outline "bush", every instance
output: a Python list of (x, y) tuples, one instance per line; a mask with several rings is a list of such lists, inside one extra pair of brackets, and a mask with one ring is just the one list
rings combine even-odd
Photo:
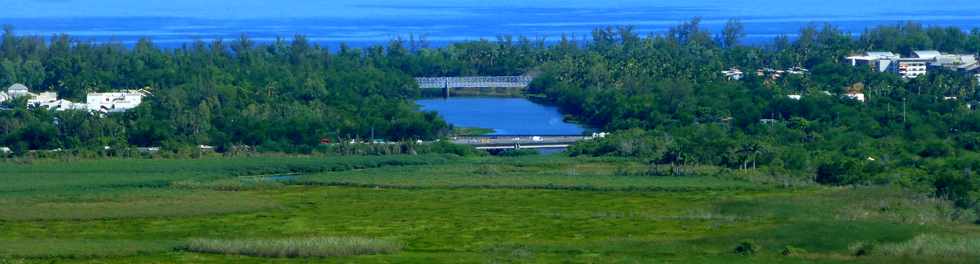
[(500, 172), (496, 165), (481, 165), (472, 172), (477, 175), (489, 176), (496, 175), (500, 174)]
[(969, 176), (956, 173), (950, 173), (949, 172), (939, 174), (932, 184), (935, 189), (935, 195), (938, 197), (953, 201), (958, 208), (970, 208), (976, 206), (978, 198), (974, 197), (976, 188), (975, 185)]
[(864, 241), (853, 244), (849, 247), (854, 256), (868, 256), (872, 254), (876, 251), (877, 246), (877, 242), (862, 242)]
[(862, 172), (860, 163), (852, 159), (840, 158), (834, 158), (833, 160), (823, 163), (818, 167), (815, 180), (817, 183), (831, 185), (845, 185), (859, 183), (865, 181), (864, 173)]
[(800, 256), (806, 254), (807, 252), (805, 249), (799, 248), (789, 245), (788, 245), (780, 252), (784, 256)]
[(541, 154), (538, 150), (534, 149), (519, 149), (517, 150), (513, 150), (503, 151), (498, 153), (497, 156), (512, 157), (529, 156), (533, 156)]
[(658, 136), (651, 132), (646, 131), (642, 129), (630, 129), (613, 134), (607, 137), (593, 140), (582, 141), (569, 148), (569, 153), (573, 156), (585, 155), (594, 156), (613, 156), (639, 158), (658, 160), (662, 159), (664, 155), (674, 144), (672, 138), (667, 135)]
[(761, 252), (762, 247), (752, 241), (747, 240), (739, 243), (734, 250), (736, 254), (743, 255), (754, 255), (760, 252)]
[(944, 157), (950, 155), (953, 151), (952, 147), (948, 144), (942, 141), (934, 140), (927, 142), (923, 144), (925, 146), (920, 146), (920, 151), (917, 153), (922, 157), (929, 158)]

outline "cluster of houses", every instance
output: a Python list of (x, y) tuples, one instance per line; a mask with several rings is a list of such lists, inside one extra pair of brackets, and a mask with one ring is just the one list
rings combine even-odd
[(8, 88), (6, 92), (0, 92), (0, 103), (17, 98), (24, 97), (28, 98), (27, 102), (28, 106), (46, 108), (52, 110), (62, 111), (69, 110), (77, 110), (104, 113), (123, 112), (138, 107), (142, 102), (143, 97), (151, 95), (147, 89), (131, 90), (103, 93), (88, 93), (86, 97), (86, 102), (82, 103), (74, 102), (58, 98), (58, 94), (54, 92), (31, 93), (28, 87), (22, 84), (14, 84)]
[(971, 54), (948, 54), (933, 50), (926, 50), (922, 51), (914, 51), (911, 57), (903, 57), (897, 54), (890, 52), (866, 52), (860, 55), (850, 56), (845, 59), (853, 66), (867, 66), (879, 72), (889, 72), (897, 74), (903, 78), (910, 79), (925, 75), (932, 69), (945, 68), (950, 70), (972, 74), (980, 81), (980, 63), (975, 55)]
[[(773, 80), (779, 79), (787, 75), (805, 75), (809, 73), (809, 70), (801, 67), (794, 67), (784, 70), (779, 70), (771, 68), (761, 68), (756, 70), (756, 76)], [(740, 80), (744, 78), (744, 72), (737, 67), (733, 67), (728, 70), (720, 72), (728, 79), (731, 80)]]

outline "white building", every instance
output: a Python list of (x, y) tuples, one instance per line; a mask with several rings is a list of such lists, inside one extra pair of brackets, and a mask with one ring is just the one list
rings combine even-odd
[(943, 55), (941, 52), (934, 50), (916, 50), (918, 51), (913, 51), (913, 55), (915, 58), (926, 59), (931, 59), (929, 60), (935, 59)]
[(28, 88), (24, 85), (19, 83), (9, 86), (6, 91), (0, 91), (0, 102), (4, 102), (19, 97), (31, 95)]
[(60, 104), (58, 98), (57, 93), (53, 92), (43, 92), (39, 94), (31, 94), (31, 98), (27, 102), (28, 106), (42, 107), (49, 108), (49, 109), (53, 108), (58, 104)]
[(858, 101), (863, 102), (867, 101), (866, 100), (866, 98), (864, 94), (862, 93), (854, 92), (850, 92), (843, 95), (847, 98)]
[(916, 78), (927, 74), (930, 69), (939, 68), (945, 68), (956, 71), (967, 72), (980, 68), (980, 63), (975, 55), (969, 54), (947, 54), (934, 50), (918, 50), (913, 52), (912, 57), (905, 58), (890, 52), (868, 52), (863, 55), (847, 57), (852, 66), (867, 65), (880, 72), (891, 72), (897, 74), (906, 79)]
[(88, 93), (86, 100), (87, 106), (90, 111), (105, 112), (121, 112), (138, 107), (142, 102), (142, 98), (149, 94), (144, 90), (128, 90), (130, 91), (106, 93)]
[(916, 51), (914, 58), (904, 58), (891, 52), (867, 52), (862, 55), (847, 57), (852, 66), (866, 65), (879, 72), (890, 72), (895, 73), (907, 79), (914, 78), (927, 74), (928, 70), (927, 65), (938, 57), (941, 53), (934, 51)]
[(794, 67), (787, 70), (785, 72), (792, 75), (804, 75), (809, 73), (809, 70), (798, 66), (796, 67)]
[(8, 89), (7, 93), (0, 93), (0, 102), (14, 98), (25, 96), (29, 96), (27, 103), (29, 106), (42, 107), (52, 110), (64, 111), (67, 110), (78, 110), (107, 113), (110, 112), (121, 112), (138, 107), (142, 102), (143, 97), (150, 95), (148, 91), (144, 89), (136, 90), (128, 90), (120, 92), (98, 93), (91, 93), (87, 94), (86, 103), (77, 103), (62, 99), (58, 99), (58, 94), (54, 92), (44, 92), (37, 94), (30, 93), (25, 85), (15, 84)]
[(730, 69), (722, 72), (726, 78), (727, 77), (730, 80), (741, 80), (744, 76), (743, 72), (737, 68), (732, 68)]
[(893, 67), (890, 68), (889, 71), (897, 74), (906, 79), (911, 79), (928, 74), (928, 65), (929, 59), (902, 59), (893, 64)]
[(883, 72), (887, 71), (891, 67), (893, 62), (899, 60), (901, 57), (891, 52), (867, 52), (862, 55), (852, 56), (846, 58), (850, 61), (852, 66), (866, 65), (879, 72)]
[(32, 95), (29, 91), (28, 87), (22, 84), (18, 83), (10, 86), (7, 90), (7, 95), (12, 98), (16, 98), (26, 96)]
[(788, 98), (795, 100), (800, 100), (802, 99), (802, 95), (798, 94), (790, 94), (792, 95), (788, 95)]

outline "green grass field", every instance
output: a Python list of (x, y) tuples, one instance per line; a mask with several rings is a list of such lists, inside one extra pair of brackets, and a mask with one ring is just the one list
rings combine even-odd
[[(630, 160), (538, 156), (511, 158), (431, 156), (347, 157), (284, 157), (213, 158), (197, 160), (50, 160), (27, 162), (0, 162), (0, 263), (364, 263), (977, 263), (980, 259), (980, 226), (958, 216), (948, 202), (894, 187), (832, 188), (806, 184), (778, 184), (763, 173), (745, 173), (706, 168), (687, 176), (651, 176), (641, 173), (647, 166)], [(734, 250), (741, 244), (751, 244), (755, 254), (739, 254)]]

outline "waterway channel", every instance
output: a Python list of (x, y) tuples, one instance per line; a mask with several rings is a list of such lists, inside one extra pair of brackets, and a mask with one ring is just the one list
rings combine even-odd
[(557, 107), (539, 104), (525, 98), (503, 97), (453, 97), (449, 98), (431, 98), (421, 99), (416, 101), (424, 111), (436, 111), (449, 123), (457, 127), (493, 129), (492, 135), (581, 135), (587, 129), (577, 124), (565, 122)]

